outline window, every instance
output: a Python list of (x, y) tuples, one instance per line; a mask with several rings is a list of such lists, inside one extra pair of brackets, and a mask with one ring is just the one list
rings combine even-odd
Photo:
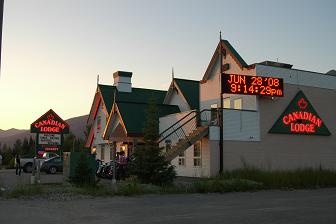
[(223, 108), (231, 108), (230, 102), (230, 98), (224, 98), (223, 101)]
[(101, 160), (104, 160), (105, 158), (105, 145), (101, 145)]
[(100, 114), (97, 118), (97, 130), (100, 130), (101, 128), (101, 118)]
[(166, 146), (165, 147), (165, 151), (168, 152), (171, 148), (171, 140), (170, 139), (166, 139), (165, 142)]
[(181, 166), (185, 166), (185, 152), (182, 152), (182, 153), (178, 155), (178, 165)]
[(217, 125), (218, 123), (218, 105), (216, 104), (212, 104), (211, 107), (211, 123), (209, 124), (213, 125)]
[(199, 141), (195, 143), (194, 146), (194, 156), (193, 163), (194, 161), (194, 166), (197, 167), (201, 166), (201, 142)]
[(242, 108), (242, 100), (240, 97), (239, 99), (235, 99), (234, 102), (234, 109), (238, 109), (241, 110)]
[(91, 150), (91, 154), (96, 154), (96, 147), (93, 147)]

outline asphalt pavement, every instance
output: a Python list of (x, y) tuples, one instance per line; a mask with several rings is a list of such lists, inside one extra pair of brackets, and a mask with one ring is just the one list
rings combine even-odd
[(115, 223), (128, 223), (137, 224), (158, 223), (162, 224), (169, 223), (177, 224), (196, 223), (208, 224), (213, 223), (242, 223), (257, 224), (268, 223), (323, 224), (336, 224), (336, 188), (329, 189), (286, 191), (267, 191), (248, 193), (204, 194), (155, 195), (147, 195), (135, 197), (117, 197), (77, 199), (66, 201), (38, 199), (30, 200), (23, 200), (13, 199), (0, 201), (0, 223), (22, 223), (29, 224), (44, 223), (67, 223), (82, 224), (89, 223), (96, 224)]
[[(22, 171), (20, 176), (16, 175), (15, 173), (15, 169), (4, 169), (0, 170), (0, 186), (7, 188), (12, 188), (18, 185), (30, 184), (30, 177), (33, 175), (30, 173), (25, 173)], [(40, 179), (41, 183), (62, 183), (63, 179), (63, 175), (62, 173), (52, 174), (41, 173), (40, 175)]]

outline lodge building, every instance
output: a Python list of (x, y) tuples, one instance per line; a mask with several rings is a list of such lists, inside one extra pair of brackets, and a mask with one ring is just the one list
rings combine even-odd
[(203, 76), (199, 81), (173, 78), (168, 91), (133, 88), (131, 82), (132, 72), (114, 72), (114, 85), (110, 86), (98, 84), (88, 120), (91, 130), (86, 144), (98, 158), (107, 161), (111, 159), (112, 151), (124, 151), (129, 155), (142, 143), (143, 127), (148, 100), (153, 97), (159, 110), (160, 137), (158, 141), (166, 158), (174, 165), (179, 176), (202, 177), (216, 176), (220, 171), (240, 168), (246, 165), (266, 170), (284, 170), (321, 167), (336, 170), (336, 115), (336, 76), (334, 70), (325, 74), (295, 69), (289, 64), (268, 61), (248, 65), (228, 41), (222, 39), (218, 44)]

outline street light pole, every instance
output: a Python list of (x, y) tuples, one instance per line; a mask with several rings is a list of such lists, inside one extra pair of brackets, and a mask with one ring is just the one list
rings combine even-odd
[(113, 190), (116, 190), (116, 148), (115, 143), (114, 141), (111, 145), (110, 143), (110, 147), (112, 151), (112, 161), (113, 171), (112, 182), (112, 186)]

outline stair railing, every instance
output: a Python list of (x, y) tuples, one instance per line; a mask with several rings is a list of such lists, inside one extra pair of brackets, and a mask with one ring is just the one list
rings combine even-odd
[(187, 137), (200, 126), (211, 125), (217, 125), (218, 123), (219, 114), (217, 109), (205, 109), (199, 112), (197, 111), (193, 111), (189, 113), (162, 132), (160, 133), (158, 142), (161, 146), (164, 142), (169, 140), (171, 146), (176, 145), (179, 141), (186, 140), (189, 145), (191, 145), (190, 139)]

